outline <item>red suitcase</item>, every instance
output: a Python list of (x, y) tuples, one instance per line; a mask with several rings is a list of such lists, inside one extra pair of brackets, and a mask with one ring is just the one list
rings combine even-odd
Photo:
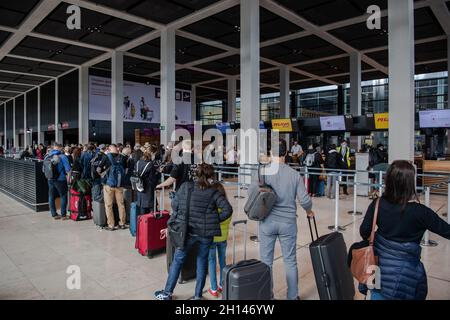
[(164, 210), (163, 193), (163, 189), (161, 192), (161, 210), (156, 212), (156, 190), (154, 198), (155, 199), (154, 212), (139, 216), (137, 222), (135, 247), (141, 255), (151, 258), (156, 254), (164, 252), (166, 248), (166, 240), (165, 236), (161, 236), (161, 231), (167, 228), (167, 223), (170, 216), (169, 212)]
[(70, 219), (74, 221), (80, 221), (92, 219), (92, 200), (90, 195), (86, 195), (71, 189), (69, 193), (69, 205)]

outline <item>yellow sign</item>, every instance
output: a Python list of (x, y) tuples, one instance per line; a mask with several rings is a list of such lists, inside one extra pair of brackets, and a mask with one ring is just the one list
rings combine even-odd
[(281, 132), (292, 132), (293, 130), (292, 122), (291, 119), (273, 119), (272, 122), (272, 130), (278, 130)]
[(389, 129), (389, 114), (387, 113), (378, 113), (380, 114), (375, 114), (375, 127), (377, 130), (380, 129)]

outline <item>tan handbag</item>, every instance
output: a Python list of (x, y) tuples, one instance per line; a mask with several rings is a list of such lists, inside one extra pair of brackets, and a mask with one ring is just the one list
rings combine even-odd
[(351, 265), (351, 271), (354, 277), (362, 284), (366, 284), (369, 279), (373, 274), (373, 270), (372, 266), (378, 266), (378, 259), (375, 255), (374, 248), (374, 242), (376, 229), (377, 225), (377, 221), (379, 209), (380, 198), (378, 198), (376, 203), (371, 234), (368, 242), (365, 246), (360, 248), (356, 248), (351, 251), (352, 258)]

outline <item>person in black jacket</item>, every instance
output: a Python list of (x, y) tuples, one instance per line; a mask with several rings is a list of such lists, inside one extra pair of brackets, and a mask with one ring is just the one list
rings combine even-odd
[(199, 247), (197, 259), (197, 272), (195, 294), (191, 300), (201, 300), (207, 274), (209, 250), (215, 236), (221, 236), (221, 232), (220, 223), (229, 218), (232, 214), (232, 208), (225, 196), (214, 187), (214, 168), (210, 165), (206, 164), (202, 164), (197, 167), (196, 171), (195, 182), (186, 182), (181, 186), (172, 202), (173, 214), (167, 225), (171, 225), (173, 221), (179, 221), (183, 222), (187, 220), (187, 233), (184, 240), (184, 244), (183, 248), (176, 248), (173, 261), (170, 267), (169, 274), (165, 288), (154, 293), (157, 300), (171, 300), (173, 292), (180, 274), (182, 267), (187, 255), (194, 245), (198, 243)]
[(137, 205), (140, 209), (140, 213), (143, 214), (149, 213), (153, 211), (154, 203), (156, 199), (154, 199), (154, 194), (155, 188), (159, 181), (161, 175), (158, 170), (160, 165), (160, 159), (157, 146), (153, 145), (151, 147), (145, 150), (141, 159), (136, 163), (135, 170), (137, 176), (141, 176), (142, 178), (144, 190), (141, 192), (137, 192)]
[[(395, 161), (387, 171), (385, 192), (380, 200), (377, 223), (378, 228), (376, 234), (374, 245), (375, 249), (375, 255), (379, 258), (378, 266), (380, 274), (380, 283), (375, 283), (375, 288), (371, 288), (371, 300), (425, 300), (427, 295), (427, 279), (424, 267), (421, 261), (421, 250), (420, 243), (426, 230), (428, 230), (450, 240), (450, 225), (438, 216), (434, 211), (418, 202), (415, 189), (415, 168), (409, 161)], [(369, 207), (360, 229), (360, 233), (363, 239), (367, 240), (371, 234), (376, 201), (374, 201)]]

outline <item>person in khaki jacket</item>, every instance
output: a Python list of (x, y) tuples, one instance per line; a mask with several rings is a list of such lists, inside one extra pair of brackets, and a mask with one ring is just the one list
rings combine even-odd
[(116, 145), (113, 144), (109, 146), (109, 151), (103, 159), (98, 168), (98, 172), (104, 179), (104, 199), (108, 225), (104, 230), (113, 231), (117, 229), (115, 226), (116, 222), (114, 216), (113, 208), (114, 200), (117, 204), (119, 211), (119, 229), (126, 229), (129, 227), (126, 223), (126, 211), (124, 201), (124, 191), (123, 187), (125, 182), (126, 174), (127, 160), (119, 151)]

